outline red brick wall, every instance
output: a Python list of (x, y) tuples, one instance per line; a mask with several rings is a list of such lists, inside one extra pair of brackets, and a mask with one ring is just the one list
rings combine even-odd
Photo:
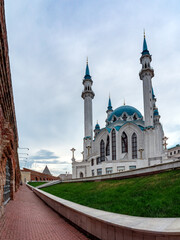
[(14, 197), (14, 192), (18, 189), (20, 181), (20, 172), (18, 156), (17, 152), (18, 144), (18, 138), (17, 127), (14, 104), (12, 86), (10, 68), (8, 50), (7, 33), (6, 28), (4, 6), (4, 0), (0, 0), (0, 217), (4, 211), (3, 200), (3, 188), (5, 183), (6, 177), (6, 173), (5, 168), (7, 159), (11, 160), (10, 161), (11, 185), (11, 199), (15, 198)]
[(32, 173), (31, 174), (31, 181), (45, 181), (58, 180), (61, 178), (57, 177), (51, 175), (45, 174), (35, 171), (31, 170), (32, 169), (22, 168), (24, 169), (20, 171), (24, 171)]

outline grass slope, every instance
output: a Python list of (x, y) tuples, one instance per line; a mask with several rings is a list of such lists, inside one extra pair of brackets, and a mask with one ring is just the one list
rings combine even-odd
[(154, 175), (129, 179), (119, 180), (111, 180), (100, 182), (92, 182), (70, 183), (63, 183), (44, 188), (42, 190), (62, 198), (90, 207), (107, 211), (135, 216), (148, 217), (180, 217), (180, 169)]
[(34, 187), (40, 186), (41, 185), (47, 182), (28, 182), (28, 184)]

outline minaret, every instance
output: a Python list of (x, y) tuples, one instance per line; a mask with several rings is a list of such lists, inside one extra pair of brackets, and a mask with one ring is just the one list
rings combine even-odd
[(97, 138), (95, 137), (99, 134), (100, 130), (100, 125), (98, 124), (98, 120), (94, 130), (94, 137)]
[(155, 125), (159, 124), (160, 115), (159, 114), (158, 108), (156, 106), (156, 99), (153, 88), (152, 89), (152, 94), (153, 108), (153, 113), (154, 117), (153, 115), (154, 126)]
[(84, 89), (81, 96), (84, 100), (84, 160), (87, 160), (92, 151), (92, 143), (93, 133), (92, 108), (92, 99), (93, 99), (95, 95), (91, 88), (93, 83), (89, 71), (88, 61), (87, 59), (86, 70), (85, 75), (83, 81)]
[(150, 64), (152, 60), (151, 56), (149, 53), (147, 46), (145, 35), (145, 32), (144, 34), (144, 38), (142, 55), (140, 59), (140, 63), (142, 64), (142, 68), (139, 74), (140, 78), (143, 82), (143, 91), (144, 107), (145, 127), (153, 126), (153, 102), (152, 95), (153, 97), (152, 90), (152, 82), (151, 80), (154, 76), (154, 71)]
[(108, 124), (107, 120), (109, 116), (113, 111), (112, 104), (111, 103), (111, 99), (109, 95), (108, 107), (107, 108), (106, 114), (107, 112), (106, 126)]

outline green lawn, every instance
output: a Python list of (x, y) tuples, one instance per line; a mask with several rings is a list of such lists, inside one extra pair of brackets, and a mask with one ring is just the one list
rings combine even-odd
[(47, 182), (28, 182), (28, 184), (34, 187), (40, 186), (41, 185)]
[(107, 211), (112, 212), (136, 216), (149, 217), (180, 217), (180, 170), (175, 170), (167, 172), (150, 176), (121, 180), (111, 180), (99, 182), (66, 183), (63, 183), (44, 188), (42, 190), (62, 198), (90, 207)]

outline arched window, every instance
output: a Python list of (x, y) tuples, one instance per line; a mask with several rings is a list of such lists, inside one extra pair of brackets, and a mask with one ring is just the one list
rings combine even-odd
[(112, 131), (112, 160), (116, 160), (116, 134), (114, 128)]
[(113, 118), (113, 122), (115, 122), (117, 120), (115, 116)]
[(102, 161), (100, 162), (105, 161), (105, 145), (103, 140), (101, 140), (100, 145), (100, 161)]
[(95, 165), (94, 164), (94, 159), (91, 159), (91, 166)]
[(128, 151), (128, 140), (127, 136), (125, 132), (123, 132), (121, 138), (122, 149), (122, 153), (127, 153)]
[(137, 120), (137, 118), (136, 114), (134, 114), (133, 119), (133, 120)]
[(80, 178), (83, 178), (83, 174), (84, 173), (80, 172)]
[(109, 156), (110, 154), (110, 145), (109, 136), (107, 136), (106, 150), (106, 156)]
[(132, 138), (132, 158), (135, 159), (137, 158), (137, 137), (136, 133), (133, 133)]
[(127, 119), (127, 115), (125, 113), (122, 118), (125, 122)]

